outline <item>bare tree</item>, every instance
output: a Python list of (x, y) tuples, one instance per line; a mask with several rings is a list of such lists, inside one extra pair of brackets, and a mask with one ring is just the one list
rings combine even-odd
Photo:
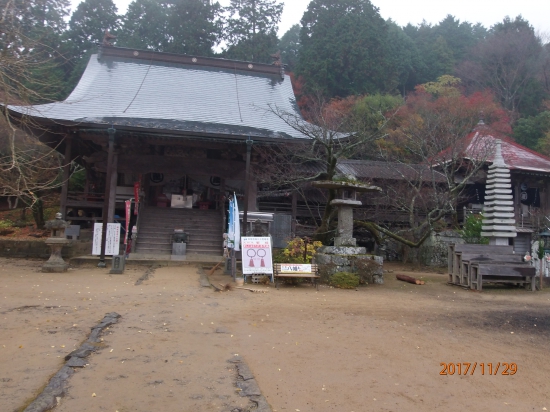
[(410, 248), (419, 248), (435, 229), (458, 225), (457, 206), (467, 200), (466, 191), (468, 185), (477, 182), (484, 183), (485, 176), (482, 170), (494, 153), (495, 147), (494, 131), (479, 120), (479, 106), (469, 104), (463, 96), (453, 95), (432, 99), (428, 96), (420, 94), (412, 97), (403, 111), (399, 126), (394, 128), (380, 153), (385, 159), (386, 183), (375, 181), (376, 185), (383, 186), (383, 192), (378, 200), (378, 212), (366, 216), (356, 224), (369, 230), (378, 243), (383, 243), (384, 238), (390, 238)]
[[(289, 144), (258, 148), (263, 161), (261, 167), (256, 170), (257, 175), (273, 187), (291, 187), (302, 192), (312, 180), (337, 180), (337, 159), (357, 158), (375, 150), (375, 141), (383, 136), (384, 125), (387, 120), (381, 110), (370, 107), (371, 112), (368, 116), (364, 111), (357, 110), (357, 104), (363, 97), (349, 97), (345, 99), (335, 99), (328, 102), (321, 97), (313, 98), (306, 116), (308, 121), (294, 112), (288, 112), (272, 106), (271, 111), (304, 137)], [(316, 238), (325, 242), (329, 242), (332, 234), (331, 222), (334, 216), (334, 209), (329, 204), (335, 197), (335, 190), (329, 190), (320, 224), (316, 232)]]
[[(41, 36), (51, 34), (51, 27), (45, 27), (45, 20), (41, 19), (40, 12), (51, 14), (56, 7), (61, 7), (67, 2), (56, 0), (45, 3), (28, 0), (21, 2), (6, 1), (1, 3), (0, 16), (0, 102), (2, 106), (0, 122), (0, 196), (15, 196), (32, 209), (37, 227), (43, 226), (44, 222), (42, 206), (42, 196), (45, 191), (60, 186), (62, 182), (59, 176), (62, 165), (61, 158), (55, 150), (42, 144), (34, 137), (21, 132), (21, 128), (38, 127), (27, 119), (22, 123), (11, 116), (9, 105), (28, 105), (34, 102), (48, 100), (42, 92), (51, 87), (50, 80), (39, 75), (45, 67), (53, 67), (55, 50), (43, 43)], [(33, 29), (33, 27), (45, 30)]]
[(517, 113), (526, 95), (530, 90), (530, 82), (539, 77), (542, 70), (543, 49), (540, 41), (531, 30), (500, 31), (493, 34), (484, 41), (479, 43), (471, 52), (468, 59), (456, 69), (458, 73), (470, 90), (482, 90), (486, 88), (490, 88), (504, 107), (513, 113)]

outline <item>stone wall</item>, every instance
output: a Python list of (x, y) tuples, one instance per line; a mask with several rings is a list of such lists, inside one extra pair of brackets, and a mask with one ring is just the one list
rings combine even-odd
[[(329, 283), (330, 278), (334, 273), (341, 272), (349, 272), (358, 274), (360, 278), (369, 283), (383, 284), (383, 258), (379, 256), (363, 254), (353, 254), (348, 251), (352, 249), (361, 249), (363, 248), (340, 247), (324, 247), (319, 250), (315, 257), (315, 261), (319, 266), (319, 271), (322, 283)], [(323, 249), (333, 249), (328, 253), (323, 253)], [(337, 252), (341, 249), (341, 254)]]
[(447, 256), (449, 244), (453, 243), (458, 244), (464, 242), (458, 233), (450, 230), (439, 232), (433, 232), (427, 240), (418, 248), (410, 248), (398, 242), (388, 239), (384, 248), (380, 254), (384, 254), (387, 261), (399, 261), (407, 263), (417, 262), (423, 265), (430, 266), (443, 267), (447, 266)]
[[(45, 240), (14, 240), (0, 239), (0, 257), (21, 258), (32, 258), (49, 259), (51, 251), (50, 247), (45, 244)], [(92, 249), (92, 241), (74, 241), (62, 249), (62, 257), (69, 259), (76, 256), (89, 255)]]

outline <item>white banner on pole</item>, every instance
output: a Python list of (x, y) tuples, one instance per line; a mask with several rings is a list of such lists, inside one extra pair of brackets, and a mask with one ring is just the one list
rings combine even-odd
[[(107, 226), (106, 240), (105, 255), (119, 255), (120, 241), (121, 223), (108, 223)], [(93, 246), (92, 255), (100, 255), (101, 253), (102, 227), (102, 223), (94, 223)]]
[(273, 273), (271, 238), (269, 237), (241, 237), (242, 257), (242, 262), (243, 274), (247, 275), (252, 274), (267, 274), (272, 275)]

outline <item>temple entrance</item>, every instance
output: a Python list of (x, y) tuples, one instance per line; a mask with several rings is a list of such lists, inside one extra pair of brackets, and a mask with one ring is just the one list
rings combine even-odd
[(159, 207), (210, 210), (218, 210), (223, 208), (222, 181), (221, 177), (211, 176), (198, 176), (177, 174), (149, 173), (143, 178), (147, 206)]

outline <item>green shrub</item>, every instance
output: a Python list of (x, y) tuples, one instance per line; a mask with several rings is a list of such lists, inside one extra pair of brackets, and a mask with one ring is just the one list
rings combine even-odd
[[(318, 248), (322, 246), (322, 242), (307, 240), (307, 248), (306, 245), (306, 239), (298, 238), (289, 241), (286, 248), (274, 254), (273, 259), (273, 263), (311, 263), (312, 259)], [(304, 261), (304, 251), (307, 258)]]
[(337, 272), (331, 276), (329, 281), (330, 285), (338, 288), (347, 289), (353, 289), (359, 286), (359, 277), (355, 274), (348, 272)]
[(463, 225), (463, 228), (460, 232), (462, 238), (464, 239), (465, 243), (478, 244), (489, 244), (489, 239), (481, 236), (483, 215), (481, 214), (470, 214), (466, 219)]
[(13, 222), (8, 219), (4, 219), (6, 220), (0, 220), (0, 229), (7, 229), (13, 227)]

